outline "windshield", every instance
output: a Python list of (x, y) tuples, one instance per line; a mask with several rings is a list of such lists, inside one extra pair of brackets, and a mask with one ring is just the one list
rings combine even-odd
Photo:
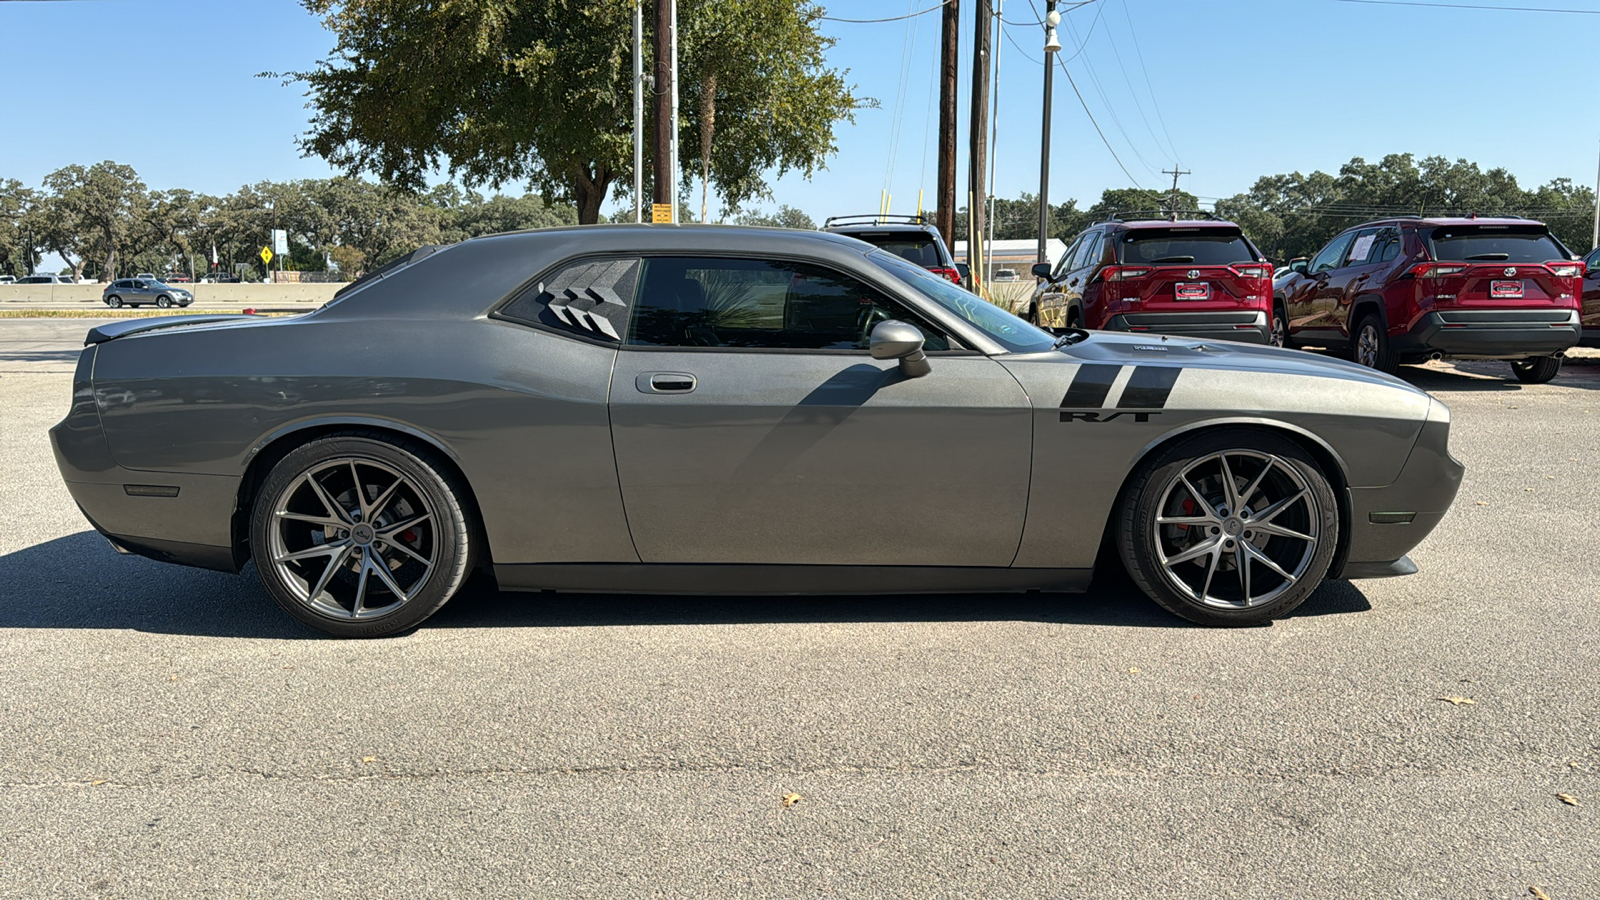
[(1048, 350), (1055, 346), (1055, 339), (1049, 334), (954, 284), (898, 257), (880, 250), (868, 254), (869, 259), (900, 281), (977, 328), (1008, 351), (1020, 353)]
[(1124, 232), (1118, 241), (1118, 259), (1124, 264), (1220, 265), (1256, 261), (1257, 257), (1249, 244), (1236, 229), (1208, 228), (1173, 229), (1141, 229)]
[(1435, 261), (1539, 263), (1568, 259), (1568, 254), (1549, 234), (1543, 226), (1460, 226), (1436, 228), (1430, 238), (1430, 250)]

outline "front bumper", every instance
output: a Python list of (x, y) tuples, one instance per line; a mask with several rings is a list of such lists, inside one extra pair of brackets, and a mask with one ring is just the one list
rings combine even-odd
[(1423, 540), (1445, 516), (1456, 496), (1466, 468), (1448, 453), (1449, 414), (1438, 401), (1433, 401), (1428, 416), (1399, 476), (1388, 486), (1349, 489), (1351, 523), (1349, 544), (1340, 570), (1330, 577), (1365, 578), (1407, 574), (1416, 570), (1404, 556)]
[(1569, 309), (1532, 310), (1525, 309), (1436, 311), (1427, 314), (1405, 335), (1391, 337), (1391, 344), (1401, 361), (1413, 361), (1436, 353), (1458, 358), (1515, 359), (1550, 356), (1575, 346), (1581, 337), (1577, 313)]
[(1266, 312), (1259, 310), (1238, 311), (1209, 311), (1154, 313), (1132, 313), (1113, 316), (1106, 325), (1106, 330), (1153, 333), (1194, 339), (1223, 340), (1260, 344), (1270, 343), (1270, 329)]

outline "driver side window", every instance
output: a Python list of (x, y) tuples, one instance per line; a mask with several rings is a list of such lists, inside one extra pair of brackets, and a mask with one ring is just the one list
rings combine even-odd
[(927, 351), (951, 349), (949, 339), (895, 300), (849, 276), (809, 264), (779, 260), (655, 257), (644, 260), (644, 271), (627, 340), (631, 345), (824, 350), (867, 350), (872, 329), (880, 322), (895, 319), (913, 324), (925, 334)]
[(1335, 269), (1341, 265), (1344, 256), (1355, 236), (1355, 232), (1349, 232), (1338, 237), (1322, 249), (1311, 262), (1308, 268), (1308, 274), (1314, 274)]

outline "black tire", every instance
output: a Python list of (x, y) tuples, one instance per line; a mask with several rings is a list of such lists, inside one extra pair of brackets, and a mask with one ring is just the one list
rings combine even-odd
[(1287, 318), (1283, 302), (1275, 302), (1272, 313), (1272, 321), (1269, 332), (1269, 345), (1286, 348), (1290, 347), (1287, 329)]
[(1358, 363), (1382, 372), (1392, 374), (1396, 371), (1398, 364), (1381, 316), (1375, 312), (1367, 312), (1359, 319), (1351, 334), (1351, 358)]
[(160, 295), (156, 301), (156, 305), (160, 308), (166, 309), (172, 307), (172, 301), (167, 295)]
[(112, 308), (120, 308), (124, 305), (122, 299), (116, 295), (112, 295), (106, 299), (107, 305)]
[[(478, 542), (467, 511), (466, 491), (436, 460), (432, 450), (415, 442), (378, 433), (354, 431), (321, 437), (290, 452), (272, 470), (256, 497), (251, 518), (250, 546), (261, 581), (277, 603), (294, 618), (315, 629), (338, 637), (381, 637), (407, 631), (431, 616), (458, 592), (472, 570)], [(367, 468), (369, 477), (389, 473), (404, 481), (384, 507), (373, 506), (371, 526), (363, 533), (356, 530), (361, 518), (342, 511), (334, 515), (351, 528), (344, 530), (289, 519), (274, 538), (278, 511), (317, 493), (304, 478), (318, 471), (333, 472), (347, 459)], [(431, 567), (422, 570), (408, 587), (407, 560), (394, 546), (398, 539), (431, 559)], [(274, 563), (275, 544), (290, 554), (323, 545), (349, 547), (291, 563)], [(357, 504), (354, 491), (330, 479), (321, 490), (342, 508)], [(392, 536), (383, 532), (400, 520), (427, 514), (432, 531), (423, 532), (421, 524)], [(374, 593), (359, 595), (392, 601), (353, 615), (358, 586)], [(399, 584), (401, 594), (388, 588), (369, 559), (380, 560), (390, 583)], [(368, 484), (368, 501), (384, 500), (381, 490)], [(327, 585), (312, 596), (312, 573)], [(288, 548), (289, 538), (304, 539), (302, 548)], [(396, 519), (385, 521), (385, 510), (395, 513)], [(357, 581), (371, 568), (371, 577)], [(364, 536), (369, 544), (355, 545)]]
[(1560, 371), (1562, 363), (1562, 359), (1549, 357), (1536, 358), (1510, 361), (1510, 366), (1513, 374), (1519, 382), (1526, 384), (1544, 384), (1555, 378)]
[[(1339, 509), (1332, 487), (1316, 462), (1295, 441), (1256, 427), (1207, 432), (1160, 449), (1141, 465), (1120, 499), (1115, 521), (1117, 548), (1130, 577), (1152, 600), (1175, 615), (1201, 624), (1223, 626), (1257, 625), (1285, 615), (1305, 601), (1324, 580), (1339, 542)], [(1158, 517), (1205, 516), (1206, 510), (1222, 513), (1227, 501), (1221, 467), (1213, 461), (1218, 455), (1233, 456), (1228, 472), (1234, 476), (1234, 492), (1257, 485), (1239, 504), (1244, 516), (1222, 517), (1218, 526), (1160, 523)], [(1300, 537), (1272, 536), (1245, 530), (1264, 521), (1276, 531), (1297, 531)], [(1209, 505), (1202, 507), (1181, 480), (1185, 473)], [(1269, 558), (1294, 578), (1283, 578), (1259, 560)], [(1181, 558), (1206, 545), (1221, 549), (1189, 559)], [(1270, 512), (1272, 504), (1299, 495), (1277, 512)], [(1184, 568), (1192, 560), (1199, 572)], [(1250, 602), (1259, 586), (1259, 602)]]

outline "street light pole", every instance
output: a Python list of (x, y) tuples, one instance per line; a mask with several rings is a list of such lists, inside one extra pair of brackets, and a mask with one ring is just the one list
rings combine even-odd
[(1061, 16), (1056, 10), (1057, 0), (1047, 0), (1047, 12), (1045, 17), (1046, 39), (1044, 50), (1044, 69), (1039, 202), (1039, 233), (1037, 247), (1037, 263), (1049, 263), (1047, 248), (1049, 222), (1049, 180), (1051, 121), (1053, 94), (1053, 70), (1055, 61), (1054, 54), (1061, 47), (1055, 30)]

